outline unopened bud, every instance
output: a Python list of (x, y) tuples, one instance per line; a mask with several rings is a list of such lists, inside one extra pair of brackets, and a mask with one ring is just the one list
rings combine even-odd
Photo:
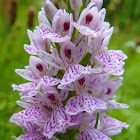
[(74, 10), (75, 11), (81, 8), (83, 4), (82, 1), (83, 0), (70, 0), (70, 5), (73, 11)]
[(44, 9), (46, 13), (50, 20), (52, 20), (54, 16), (57, 11), (57, 9), (53, 3), (49, 0), (44, 0)]

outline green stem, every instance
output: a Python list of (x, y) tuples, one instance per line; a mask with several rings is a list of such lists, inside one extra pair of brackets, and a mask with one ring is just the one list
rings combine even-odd
[(98, 124), (99, 120), (99, 113), (97, 113), (97, 115), (95, 127), (97, 129)]
[(81, 61), (80, 62), (81, 65), (86, 66), (89, 64), (91, 56), (92, 56), (88, 51), (83, 57)]

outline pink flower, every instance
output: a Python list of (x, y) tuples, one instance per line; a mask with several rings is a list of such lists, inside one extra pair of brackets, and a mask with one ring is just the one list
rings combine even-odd
[(12, 86), (14, 90), (22, 91), (26, 91), (39, 90), (43, 84), (50, 86), (52, 86), (57, 85), (60, 81), (59, 79), (51, 77), (49, 76), (55, 75), (57, 73), (57, 69), (52, 67), (50, 67), (51, 69), (48, 68), (47, 64), (44, 63), (40, 58), (33, 56), (31, 56), (29, 62), (29, 66), (24, 67), (27, 69), (17, 69), (15, 70), (17, 74), (21, 76), (22, 77), (27, 80), (32, 81), (32, 82), (27, 83), (19, 85), (17, 85), (13, 84)]
[(40, 24), (37, 28), (37, 29), (42, 35), (43, 40), (45, 39), (49, 39), (53, 42), (63, 42), (67, 40), (70, 40), (71, 38), (71, 37), (73, 30), (73, 19), (72, 14), (67, 13), (65, 10), (59, 9), (55, 15), (54, 16), (52, 22), (52, 28), (46, 24)]

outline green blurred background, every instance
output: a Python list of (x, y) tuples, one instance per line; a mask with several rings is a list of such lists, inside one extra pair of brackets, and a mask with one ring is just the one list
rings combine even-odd
[[(30, 44), (27, 34), (27, 29), (29, 28), (33, 31), (38, 24), (37, 18), (37, 14), (40, 9), (43, 5), (43, 0), (0, 0), (0, 139), (6, 140), (10, 140), (12, 135), (19, 136), (17, 135), (23, 134), (22, 129), (14, 124), (9, 123), (9, 117), (15, 112), (17, 112), (22, 109), (16, 105), (16, 100), (20, 99), (17, 91), (13, 92), (11, 87), (11, 83), (20, 84), (26, 81), (16, 74), (14, 71), (17, 68), (24, 68), (25, 65), (28, 65), (29, 55), (24, 51), (23, 46), (25, 44)], [(120, 49), (124, 51), (128, 55), (128, 59), (126, 60), (124, 77), (123, 84), (117, 92), (117, 101), (130, 105), (130, 108), (121, 110), (114, 110), (110, 109), (108, 113), (111, 116), (131, 125), (127, 130), (123, 129), (122, 133), (116, 136), (111, 137), (114, 140), (140, 140), (140, 134), (139, 136), (140, 128), (140, 85), (139, 87), (140, 81), (140, 0), (104, 0), (104, 4), (103, 7), (106, 7), (107, 11), (106, 17), (106, 21), (109, 21), (114, 28), (114, 32), (110, 41), (109, 49)], [(10, 6), (10, 3), (14, 7), (13, 10)], [(33, 18), (33, 24), (32, 22), (31, 18)]]

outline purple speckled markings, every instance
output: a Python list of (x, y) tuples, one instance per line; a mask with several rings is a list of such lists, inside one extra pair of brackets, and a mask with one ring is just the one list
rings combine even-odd
[(34, 106), (30, 108), (29, 108), (14, 114), (13, 115), (10, 120), (12, 121), (12, 117), (13, 119), (16, 114), (17, 119), (25, 121), (34, 121), (38, 119), (42, 116), (41, 110), (39, 106)]
[(93, 128), (88, 128), (80, 132), (80, 134), (77, 139), (78, 140), (111, 140), (111, 139), (99, 131)]
[(59, 132), (64, 133), (67, 127), (68, 127), (67, 123), (68, 124), (70, 120), (70, 117), (67, 113), (66, 115), (65, 108), (64, 106), (59, 106), (59, 107), (53, 110), (49, 116), (46, 122), (43, 134), (47, 137), (50, 138), (57, 132)]
[(102, 51), (96, 56), (95, 57), (99, 62), (102, 66), (103, 70), (111, 74), (116, 75), (122, 75), (124, 72), (123, 66), (124, 64), (123, 59), (124, 61), (127, 57), (122, 51), (118, 50), (105, 50), (107, 51)]
[[(12, 84), (13, 90), (19, 91), (20, 99), (22, 100), (15, 102), (25, 109), (17, 113), (14, 113), (10, 119), (11, 122), (21, 126), (25, 134), (18, 137), (14, 136), (15, 140), (57, 140), (64, 136), (64, 139), (83, 140), (112, 140), (108, 137), (121, 133), (123, 128), (127, 129), (129, 125), (113, 118), (109, 117), (106, 113), (110, 108), (115, 109), (124, 109), (129, 107), (128, 105), (117, 102), (114, 98), (118, 89), (122, 84), (123, 77), (119, 77), (125, 72), (123, 67), (125, 63), (124, 60), (128, 57), (120, 50), (108, 50), (108, 46), (114, 27), (110, 27), (110, 23), (105, 21), (106, 8), (102, 8), (103, 0), (77, 0), (71, 0), (67, 1), (63, 0), (44, 0), (44, 4), (38, 15), (39, 24), (34, 31), (26, 30), (30, 41), (29, 45), (25, 44), (24, 47), (25, 51), (31, 55), (29, 59), (29, 65), (25, 66), (24, 69), (16, 69), (15, 72), (20, 76), (28, 81), (27, 83), (23, 83), (19, 85)], [(116, 76), (116, 78), (112, 78), (112, 74)], [(72, 129), (77, 129), (78, 131), (72, 131)]]
[(66, 107), (65, 105), (66, 111), (67, 113), (71, 115), (75, 115), (79, 113), (80, 112), (86, 111), (86, 112), (95, 114), (96, 113), (102, 111), (107, 110), (107, 108), (106, 103), (102, 101), (102, 100), (88, 93), (80, 93), (76, 95), (75, 96), (70, 98), (67, 102)]

